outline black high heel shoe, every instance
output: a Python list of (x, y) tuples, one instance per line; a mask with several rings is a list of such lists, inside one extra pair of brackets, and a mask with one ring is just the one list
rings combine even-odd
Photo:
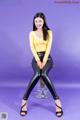
[[(21, 109), (27, 104), (25, 103), (22, 107), (21, 105), (20, 113), (20, 115), (23, 116), (25, 116), (27, 114), (27, 110), (25, 111)], [(21, 113), (25, 113), (23, 114), (21, 114)]]
[(63, 111), (61, 107), (56, 104), (55, 105), (62, 110), (58, 111), (56, 111), (56, 113), (57, 117), (61, 117), (63, 115)]

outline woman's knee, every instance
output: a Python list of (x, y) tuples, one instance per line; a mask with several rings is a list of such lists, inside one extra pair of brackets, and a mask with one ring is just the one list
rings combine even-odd
[(42, 71), (41, 75), (42, 77), (43, 78), (47, 76), (48, 75), (46, 71)]
[(40, 71), (38, 71), (37, 70), (36, 75), (40, 77), (41, 75)]

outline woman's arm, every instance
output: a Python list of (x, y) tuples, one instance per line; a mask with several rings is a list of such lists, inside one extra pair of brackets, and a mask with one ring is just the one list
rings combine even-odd
[(35, 49), (34, 44), (34, 40), (33, 42), (34, 38), (33, 33), (31, 31), (29, 34), (30, 46), (32, 53), (35, 58), (36, 61), (40, 61), (40, 59)]
[(49, 41), (48, 42), (46, 51), (43, 59), (43, 63), (46, 64), (48, 57), (49, 56), (52, 44), (52, 32), (53, 31), (49, 30)]

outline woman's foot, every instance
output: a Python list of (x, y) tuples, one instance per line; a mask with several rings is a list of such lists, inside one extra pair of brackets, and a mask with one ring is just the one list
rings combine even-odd
[(22, 103), (20, 111), (20, 115), (23, 116), (25, 116), (27, 113), (27, 100), (22, 99)]
[(63, 115), (63, 111), (61, 106), (61, 102), (58, 98), (57, 100), (55, 100), (56, 109), (56, 113), (57, 117), (61, 117)]

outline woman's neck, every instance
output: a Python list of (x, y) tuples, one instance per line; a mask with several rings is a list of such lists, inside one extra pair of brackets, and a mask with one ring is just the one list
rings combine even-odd
[(38, 32), (42, 32), (42, 29), (37, 29)]

